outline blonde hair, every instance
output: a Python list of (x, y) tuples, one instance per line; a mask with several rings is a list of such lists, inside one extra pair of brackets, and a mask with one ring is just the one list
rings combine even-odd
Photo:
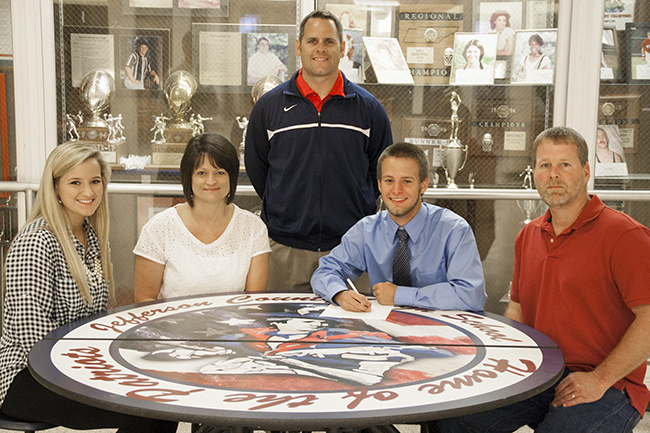
[(77, 142), (69, 142), (56, 147), (49, 156), (46, 162), (39, 189), (31, 214), (26, 225), (41, 217), (45, 220), (48, 229), (53, 233), (62, 249), (69, 270), (77, 285), (83, 299), (88, 305), (92, 304), (92, 300), (85, 270), (85, 266), (74, 247), (70, 222), (58, 197), (57, 186), (61, 177), (89, 159), (95, 159), (100, 165), (102, 184), (102, 200), (97, 210), (88, 219), (96, 234), (99, 242), (102, 271), (108, 288), (109, 299), (113, 299), (114, 291), (114, 280), (108, 240), (109, 232), (109, 215), (107, 195), (107, 187), (111, 171), (110, 166), (103, 160), (100, 151), (88, 145)]

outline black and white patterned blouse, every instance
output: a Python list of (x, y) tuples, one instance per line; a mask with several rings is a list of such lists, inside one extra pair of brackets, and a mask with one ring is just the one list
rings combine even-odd
[[(0, 343), (0, 404), (3, 402), (8, 389), (16, 374), (27, 366), (28, 354), (33, 345), (51, 331), (65, 324), (85, 317), (91, 314), (106, 310), (108, 294), (106, 283), (101, 272), (101, 264), (98, 259), (100, 253), (98, 240), (93, 230), (86, 221), (83, 228), (87, 230), (88, 250), (84, 260), (87, 270), (88, 280), (92, 297), (92, 305), (86, 305), (68, 268), (61, 247), (43, 219), (39, 219), (24, 227), (14, 241), (7, 257), (6, 274), (6, 292), (4, 304), (4, 321)], [(70, 234), (73, 238), (75, 247), (80, 257), (84, 258), (84, 246)]]

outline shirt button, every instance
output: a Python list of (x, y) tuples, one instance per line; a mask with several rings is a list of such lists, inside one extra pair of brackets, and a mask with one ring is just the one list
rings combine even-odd
[(552, 244), (554, 241), (554, 240), (552, 237), (550, 241)]

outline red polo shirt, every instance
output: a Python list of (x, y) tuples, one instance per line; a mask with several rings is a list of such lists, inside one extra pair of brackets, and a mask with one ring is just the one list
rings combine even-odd
[(324, 103), (334, 95), (339, 95), (345, 97), (344, 90), (344, 81), (340, 69), (338, 72), (338, 77), (333, 87), (325, 98), (321, 99), (319, 95), (309, 87), (302, 76), (302, 69), (301, 69), (296, 79), (297, 86), (302, 95), (309, 99), (317, 109), (319, 113)]
[[(554, 236), (550, 212), (530, 222), (518, 234), (515, 245), (515, 265), (511, 299), (521, 305), (524, 323), (542, 332), (554, 340), (563, 352), (567, 368), (574, 371), (591, 371), (602, 362), (617, 345), (636, 316), (629, 308), (650, 303), (650, 291), (647, 286), (650, 276), (650, 267), (647, 263), (650, 252), (650, 230), (626, 215), (605, 206), (597, 196), (592, 197), (573, 225), (559, 235)], [(618, 389), (626, 389), (634, 407), (643, 415), (650, 399), (650, 393), (644, 384), (646, 361), (614, 386)]]

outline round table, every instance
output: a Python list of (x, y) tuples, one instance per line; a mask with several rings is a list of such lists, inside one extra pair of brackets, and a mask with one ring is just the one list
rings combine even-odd
[(30, 352), (29, 365), (33, 375), (45, 386), (69, 398), (103, 408), (143, 416), (213, 425), (242, 426), (273, 430), (317, 430), (342, 427), (354, 428), (397, 423), (412, 423), (487, 410), (520, 401), (547, 389), (558, 380), (564, 369), (564, 357), (554, 342), (534, 329), (494, 314), (395, 307), (385, 319), (337, 317), (336, 309), (313, 294), (264, 292), (185, 297), (119, 308), (59, 328), (37, 343)]

